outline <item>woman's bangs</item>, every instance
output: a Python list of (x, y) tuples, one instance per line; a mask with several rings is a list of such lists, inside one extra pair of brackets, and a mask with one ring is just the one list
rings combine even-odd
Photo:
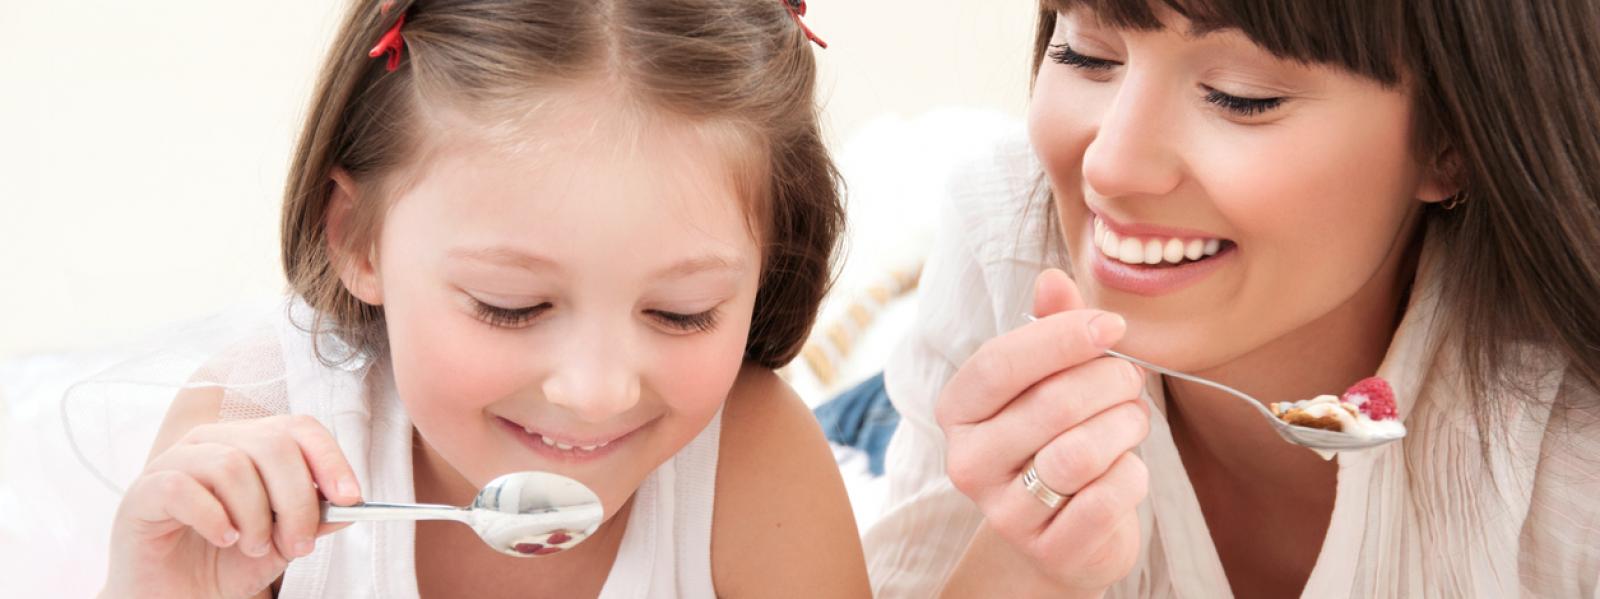
[(1377, 3), (1355, 0), (1324, 2), (1303, 2), (1279, 0), (1042, 0), (1041, 9), (1050, 12), (1088, 11), (1104, 26), (1135, 31), (1155, 31), (1165, 29), (1169, 24), (1164, 19), (1180, 18), (1187, 22), (1187, 35), (1199, 36), (1222, 30), (1236, 30), (1267, 51), (1281, 58), (1309, 63), (1336, 66), (1385, 84), (1399, 83), (1401, 70), (1403, 14), (1398, 3)]

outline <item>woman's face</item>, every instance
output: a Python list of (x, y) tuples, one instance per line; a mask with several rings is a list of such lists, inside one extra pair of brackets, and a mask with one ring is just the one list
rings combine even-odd
[(1392, 290), (1394, 266), (1404, 249), (1421, 199), (1435, 201), (1444, 197), (1411, 152), (1412, 114), (1409, 93), (1330, 67), (1280, 60), (1231, 29), (1191, 36), (1182, 18), (1167, 14), (1164, 29), (1150, 32), (1121, 30), (1099, 24), (1091, 13), (1077, 10), (1059, 14), (1050, 49), (1039, 69), (1029, 117), (1030, 138), (1049, 178), (1076, 280), (1088, 305), (1124, 314), (1131, 326), (1120, 348), (1176, 368), (1202, 371), (1227, 363), (1307, 326), (1372, 293)]

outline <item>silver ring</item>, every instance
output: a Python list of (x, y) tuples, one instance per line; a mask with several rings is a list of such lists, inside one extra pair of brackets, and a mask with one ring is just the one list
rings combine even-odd
[(1050, 488), (1040, 480), (1033, 461), (1030, 462), (1021, 479), (1023, 487), (1050, 509), (1058, 509), (1072, 498), (1072, 494), (1062, 494)]

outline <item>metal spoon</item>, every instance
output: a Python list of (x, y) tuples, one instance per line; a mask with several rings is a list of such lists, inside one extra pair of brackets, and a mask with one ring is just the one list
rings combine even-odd
[(470, 506), (464, 508), (445, 505), (366, 502), (351, 506), (337, 506), (322, 501), (322, 522), (343, 522), (403, 520), (451, 520), (470, 525), (485, 543), (496, 550), (511, 556), (526, 557), (549, 555), (569, 549), (584, 540), (596, 530), (603, 517), (603, 506), (595, 493), (578, 481), (552, 473), (530, 471), (505, 474), (493, 480), (479, 492)]
[[(1170, 369), (1109, 349), (1103, 355), (1128, 361), (1149, 370), (1168, 376), (1207, 386), (1222, 391), (1245, 401), (1268, 421), (1282, 438), (1289, 442), (1315, 450), (1329, 458), (1329, 452), (1361, 450), (1389, 443), (1404, 438), (1404, 433), (1393, 435), (1374, 434), (1369, 437), (1342, 432), (1298, 426), (1287, 423), (1271, 413), (1263, 402), (1248, 394), (1218, 382)], [(1037, 321), (1037, 317), (1024, 313), (1024, 317), (1031, 322)]]

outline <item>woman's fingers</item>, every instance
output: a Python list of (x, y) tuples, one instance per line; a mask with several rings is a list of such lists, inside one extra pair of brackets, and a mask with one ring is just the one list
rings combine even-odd
[(976, 470), (977, 476), (973, 483), (979, 486), (1001, 484), (1056, 437), (1116, 405), (1139, 400), (1143, 384), (1142, 374), (1128, 362), (1112, 358), (1098, 358), (1046, 378), (1029, 389), (994, 417), (971, 426), (950, 430), (951, 442), (948, 468), (955, 471)]
[(1033, 462), (1041, 482), (1058, 493), (1067, 494), (1078, 494), (1092, 482), (1110, 473), (1112, 465), (1135, 448), (1143, 441), (1149, 430), (1149, 416), (1142, 404), (1130, 401), (1112, 407), (1060, 435), (1039, 451)]
[(1027, 324), (983, 344), (953, 376), (942, 392), (936, 407), (936, 418), (945, 430), (987, 420), (1004, 408), (1016, 397), (1046, 377), (1098, 357), (1121, 338), (1126, 326), (1121, 316), (1094, 310), (1074, 310), (1049, 316)]
[(1084, 307), (1079, 291), (1070, 277), (1063, 270), (1051, 268), (1041, 272), (1035, 279), (1034, 287), (1033, 316), (1042, 318), (1063, 311), (1080, 309)]
[[(1107, 544), (1127, 541), (1126, 536), (1129, 518), (1136, 517), (1138, 506), (1147, 493), (1149, 477), (1145, 464), (1133, 453), (1122, 453), (1104, 474), (1081, 489), (1056, 513), (1046, 528), (1034, 539), (1037, 554), (1060, 558), (1060, 567), (1068, 571), (1111, 569), (1104, 561), (1128, 552)], [(1133, 533), (1137, 535), (1137, 520)]]
[(1050, 490), (1069, 497), (1069, 504), (1093, 482), (1107, 475), (1113, 465), (1140, 443), (1148, 431), (1148, 412), (1141, 403), (1125, 401), (1107, 409), (1059, 435), (1038, 451), (1037, 457), (1021, 463), (1014, 471), (1000, 474), (1004, 478), (990, 486), (967, 492), (979, 502), (992, 528), (1004, 537), (1020, 546), (1031, 545), (1057, 515), (1057, 510), (1048, 506), (1021, 483), (1021, 476), (1031, 462), (1041, 483)]
[[(223, 505), (207, 488), (192, 477), (182, 472), (168, 470), (149, 474), (140, 478), (127, 493), (132, 500), (126, 503), (126, 516), (146, 524), (159, 524), (165, 522), (175, 522), (179, 526), (187, 526), (216, 547), (227, 548), (239, 541), (241, 535), (234, 527)], [(169, 530), (158, 530), (157, 534), (164, 534)]]

